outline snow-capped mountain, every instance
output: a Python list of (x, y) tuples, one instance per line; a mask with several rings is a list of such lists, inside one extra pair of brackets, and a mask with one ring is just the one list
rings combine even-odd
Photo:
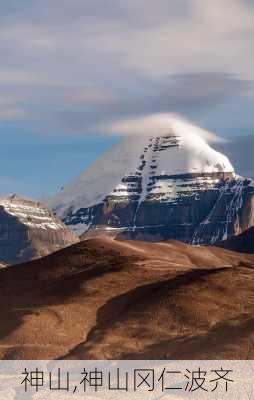
[(24, 262), (38, 257), (47, 255), (52, 252), (58, 250), (79, 240), (76, 234), (69, 230), (65, 225), (40, 203), (14, 195), (6, 198), (0, 198), (0, 260), (10, 264), (14, 264)]
[(178, 121), (169, 126), (166, 133), (150, 137), (146, 135), (131, 136), (115, 146), (47, 203), (54, 213), (77, 233), (89, 235), (102, 234), (127, 238), (150, 240), (176, 239), (195, 244), (214, 243), (232, 236), (254, 224), (254, 188), (251, 180), (237, 176), (228, 158), (215, 150), (200, 136), (199, 128), (188, 126), (187, 133), (185, 124)]

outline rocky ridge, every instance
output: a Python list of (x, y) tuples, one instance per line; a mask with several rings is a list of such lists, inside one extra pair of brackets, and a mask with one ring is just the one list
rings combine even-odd
[(15, 264), (27, 261), (50, 254), (52, 252), (79, 241), (78, 237), (70, 230), (44, 206), (40, 203), (14, 195), (9, 197), (0, 199), (0, 257), (1, 263)]

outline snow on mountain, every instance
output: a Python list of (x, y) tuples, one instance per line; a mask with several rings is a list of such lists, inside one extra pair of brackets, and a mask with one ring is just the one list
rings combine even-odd
[(55, 230), (62, 229), (63, 225), (61, 221), (56, 219), (49, 211), (38, 202), (36, 202), (13, 195), (9, 197), (4, 198), (0, 198), (0, 207), (3, 207), (6, 213), (10, 215), (18, 218), (20, 222), (28, 227), (44, 229), (44, 230), (51, 229)]
[(66, 227), (62, 221), (55, 217), (51, 211), (50, 211), (40, 203), (32, 200), (13, 195), (5, 198), (0, 198), (0, 260), (10, 264), (14, 264), (31, 260), (48, 254), (78, 241), (78, 237)]
[[(102, 201), (111, 191), (116, 196), (128, 195), (131, 184), (123, 181), (125, 176), (142, 175), (142, 193), (141, 202), (145, 199), (149, 182), (156, 167), (156, 175), (162, 176), (183, 175), (188, 173), (205, 174), (221, 172), (234, 173), (234, 169), (227, 157), (211, 148), (199, 134), (200, 129), (192, 126), (190, 131), (186, 132), (186, 125), (181, 120), (177, 121), (177, 127), (174, 119), (163, 136), (157, 136), (149, 137), (146, 133), (135, 136), (131, 136), (114, 146), (99, 159), (88, 169), (75, 179), (53, 198), (48, 201), (49, 207), (53, 209), (59, 217), (63, 217), (70, 209), (74, 212), (83, 207), (90, 207)], [(160, 181), (160, 192), (169, 192), (168, 181)], [(158, 192), (158, 187), (154, 186), (153, 193)], [(145, 163), (145, 169), (141, 169)]]
[[(237, 176), (232, 165), (226, 156), (214, 150), (206, 141), (202, 130), (184, 121), (172, 119), (165, 130), (164, 124), (157, 126), (159, 134), (155, 131), (153, 136), (142, 131), (139, 125), (134, 125), (133, 131), (137, 133), (128, 137), (110, 150), (47, 203), (53, 212), (78, 234), (85, 233), (86, 237), (103, 234), (131, 239), (151, 240), (176, 239), (195, 244), (206, 244), (215, 243), (241, 232), (254, 224), (254, 188), (251, 180)], [(143, 121), (140, 126), (146, 126), (147, 121)]]

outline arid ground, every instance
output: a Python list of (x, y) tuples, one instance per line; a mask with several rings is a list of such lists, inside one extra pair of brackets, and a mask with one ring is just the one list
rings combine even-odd
[(173, 241), (158, 243), (151, 243), (128, 241), (116, 241), (109, 239), (97, 238), (75, 244), (42, 259), (0, 270), (1, 323), (0, 328), (0, 358), (5, 359), (54, 359), (58, 358), (73, 359), (254, 359), (254, 255), (238, 253), (215, 247), (196, 247)]

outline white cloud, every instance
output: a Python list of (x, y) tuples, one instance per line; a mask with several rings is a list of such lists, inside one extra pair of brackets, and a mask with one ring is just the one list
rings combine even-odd
[[(109, 0), (103, 3), (99, 0), (39, 0), (20, 7), (20, 1), (14, 0), (12, 4), (12, 12), (8, 12), (8, 3), (1, 8), (0, 43), (1, 60), (0, 77), (0, 89), (16, 88), (17, 93), (23, 91), (25, 95), (19, 106), (27, 112), (27, 117), (33, 119), (40, 126), (40, 115), (47, 119), (46, 123), (48, 127), (58, 125), (63, 128), (66, 122), (66, 130), (80, 130), (84, 131), (92, 125), (100, 124), (102, 116), (106, 119), (122, 119), (126, 105), (126, 114), (130, 113), (131, 103), (140, 114), (170, 111), (197, 111), (206, 105), (212, 120), (213, 111), (211, 98), (217, 106), (225, 96), (236, 96), (239, 108), (247, 90), (240, 89), (240, 81), (247, 83), (254, 80), (254, 54), (253, 50), (254, 30), (254, 7), (245, 0), (159, 0), (155, 2), (142, 0)], [(170, 97), (167, 110), (166, 96), (163, 87), (168, 88)], [(181, 97), (176, 91), (182, 78)], [(250, 103), (253, 102), (253, 90), (248, 93)], [(168, 85), (171, 79), (177, 82), (175, 87)], [(196, 89), (188, 83), (192, 79), (197, 85)], [(231, 81), (224, 94), (222, 88)], [(184, 110), (179, 110), (179, 104), (182, 100)], [(187, 74), (190, 79), (184, 88)], [(149, 105), (147, 100), (150, 96), (153, 100)], [(218, 74), (220, 80), (210, 76)], [(223, 117), (229, 120), (230, 112)], [(207, 79), (202, 78), (202, 74), (206, 75)], [(173, 95), (176, 99), (174, 105)]]
[(95, 43), (101, 41), (103, 49), (110, 54), (118, 54), (121, 62), (134, 70), (137, 70), (150, 76), (158, 76), (158, 74), (169, 74), (193, 72), (209, 72), (213, 71), (240, 74), (251, 79), (254, 78), (253, 64), (246, 61), (247, 54), (253, 59), (254, 17), (254, 10), (242, 1), (220, 0), (221, 1), (191, 0), (191, 14), (175, 19), (162, 20), (161, 24), (134, 30), (123, 30), (116, 36), (114, 30), (103, 35), (103, 28), (90, 38), (92, 47)]
[(197, 127), (191, 122), (180, 116), (181, 115), (166, 113), (162, 113), (158, 114), (150, 115), (140, 118), (121, 120), (105, 126), (104, 125), (100, 128), (111, 134), (136, 135), (145, 135), (150, 136), (161, 135), (165, 135), (171, 132), (181, 132), (182, 135), (187, 135), (191, 132), (195, 132), (195, 134), (201, 137), (208, 142), (219, 142), (224, 141), (213, 133), (201, 128)]
[(16, 69), (12, 68), (6, 69), (0, 67), (0, 84), (9, 85), (26, 85), (43, 84), (43, 82), (40, 78), (40, 77), (36, 75), (36, 71), (35, 73), (24, 70), (23, 69), (24, 67), (17, 65)]
[(97, 104), (95, 105), (104, 104), (108, 104), (111, 102), (117, 101), (117, 99), (110, 91), (106, 90), (99, 89), (91, 87), (87, 87), (85, 88), (79, 88), (65, 89), (64, 92), (63, 97), (65, 104), (71, 106), (71, 105), (75, 106), (90, 105)]

